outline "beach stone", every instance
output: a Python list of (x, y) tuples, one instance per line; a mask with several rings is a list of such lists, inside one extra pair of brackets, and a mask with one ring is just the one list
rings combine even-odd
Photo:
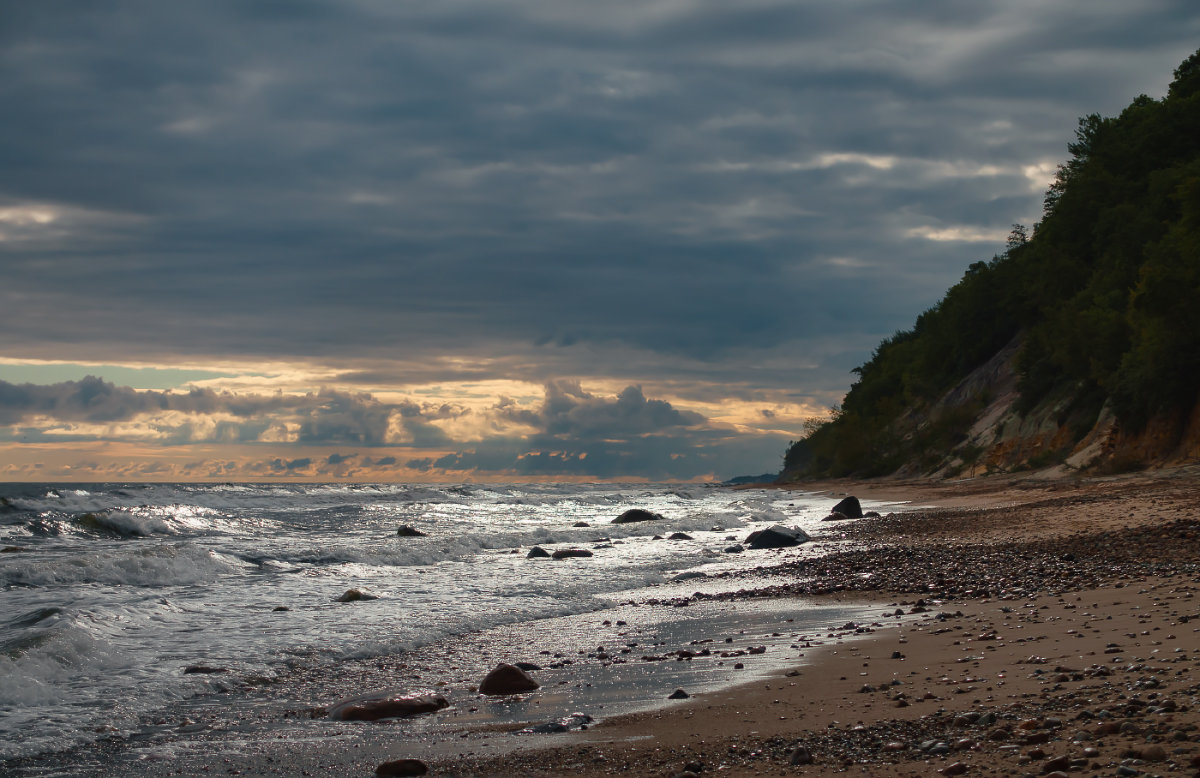
[(965, 763), (959, 762), (955, 762), (939, 770), (942, 775), (951, 776), (961, 775), (967, 772), (968, 767)]
[(798, 528), (791, 528), (780, 525), (774, 525), (765, 529), (751, 533), (744, 542), (750, 549), (764, 549), (790, 547), (799, 545), (812, 539), (804, 531)]
[(539, 671), (543, 669), (542, 667), (536, 664), (528, 662), (519, 661), (511, 663), (516, 667), (526, 672), (530, 672)]
[(185, 674), (216, 674), (228, 672), (226, 668), (201, 665), (192, 665), (185, 668), (183, 672)]
[(1044, 773), (1063, 772), (1068, 771), (1071, 766), (1071, 762), (1070, 757), (1063, 755), (1047, 760), (1042, 767)]
[(273, 608), (273, 612), (286, 612), (291, 610), (288, 606), (280, 605)]
[(794, 766), (814, 764), (814, 760), (811, 751), (803, 745), (797, 745), (792, 752), (789, 758), (789, 764)]
[(673, 582), (677, 582), (701, 578), (706, 578), (708, 577), (706, 573), (702, 571), (686, 571), (675, 576), (671, 579)]
[(0, 553), (18, 553), (26, 551), (26, 549), (22, 547), (16, 546), (6, 546), (0, 549)]
[(422, 760), (406, 758), (391, 761), (380, 764), (375, 771), (376, 778), (400, 778), (406, 776), (420, 776), (428, 773), (428, 767)]
[(660, 514), (642, 509), (634, 508), (624, 512), (614, 519), (612, 523), (620, 524), (656, 520), (662, 520), (664, 517)]
[(516, 694), (537, 689), (540, 685), (523, 670), (511, 664), (501, 663), (484, 677), (479, 686), (479, 692), (488, 695), (505, 695)]
[(672, 700), (679, 699), (687, 699), (691, 696), (685, 691), (681, 689), (677, 689), (667, 697)]
[(439, 695), (421, 695), (372, 698), (361, 697), (337, 703), (329, 709), (328, 717), (335, 720), (348, 721), (377, 721), (382, 719), (403, 718), (435, 712), (449, 706), (447, 699)]
[(551, 558), (551, 553), (538, 546), (534, 546), (525, 557), (530, 559), (535, 558)]
[(739, 544), (734, 545), (730, 546), (723, 549), (724, 553), (734, 554), (738, 553), (742, 553), (744, 551), (744, 547)]
[(400, 525), (397, 530), (397, 535), (401, 537), (426, 537), (427, 534), (409, 525)]
[(1167, 760), (1168, 755), (1163, 746), (1156, 744), (1151, 744), (1140, 749), (1140, 758), (1146, 761), (1158, 762)]
[(571, 526), (578, 528), (585, 528), (592, 526), (588, 522), (584, 521), (577, 521)]
[(825, 522), (834, 521), (838, 521), (847, 520), (849, 517), (839, 512), (833, 512), (828, 515), (821, 520)]
[(859, 500), (853, 496), (847, 496), (832, 508), (831, 513), (839, 513), (848, 518), (862, 518), (863, 516)]
[(676, 532), (669, 536), (667, 540), (693, 540), (692, 536), (682, 532)]
[(560, 549), (553, 552), (552, 559), (579, 558), (593, 557), (592, 551), (584, 549)]

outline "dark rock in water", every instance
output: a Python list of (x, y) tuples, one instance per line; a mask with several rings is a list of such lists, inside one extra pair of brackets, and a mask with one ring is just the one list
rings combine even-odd
[(876, 511), (868, 511), (863, 514), (863, 518), (880, 518), (880, 514)]
[(228, 672), (229, 671), (225, 668), (214, 667), (202, 665), (192, 665), (185, 668), (183, 672), (185, 674), (215, 674)]
[(505, 695), (516, 694), (537, 689), (540, 685), (523, 670), (511, 664), (501, 663), (484, 677), (479, 686), (479, 692), (488, 695)]
[(401, 525), (397, 530), (398, 536), (405, 537), (426, 537), (427, 534), (409, 525)]
[(553, 552), (552, 558), (556, 559), (592, 557), (593, 555), (592, 551), (584, 549), (560, 549)]
[(529, 672), (538, 671), (543, 669), (542, 667), (534, 663), (517, 661), (511, 664), (524, 671)]
[(670, 540), (693, 540), (692, 536), (686, 534), (682, 532), (675, 532), (667, 538)]
[(668, 696), (668, 698), (673, 700), (678, 699), (687, 699), (691, 696), (685, 691), (681, 689), (676, 689), (673, 693)]
[(750, 549), (764, 549), (789, 547), (799, 545), (811, 539), (804, 531), (798, 528), (791, 528), (780, 525), (774, 525), (765, 529), (751, 533), (744, 542)]
[(634, 508), (626, 511), (611, 522), (618, 524), (638, 522), (654, 520), (662, 520), (664, 517), (660, 514), (641, 509)]
[(708, 577), (706, 573), (702, 571), (686, 571), (675, 576), (670, 580), (677, 582), (700, 578), (706, 578)]
[(574, 729), (587, 729), (587, 725), (593, 721), (592, 716), (582, 713), (574, 713), (558, 721), (548, 722), (526, 728), (521, 732), (537, 734), (548, 734), (568, 732)]
[(406, 758), (391, 761), (380, 764), (375, 771), (376, 778), (400, 778), (410, 776), (420, 776), (428, 773), (428, 767), (422, 760)]
[(536, 546), (531, 549), (527, 555), (527, 558), (550, 558), (551, 554), (547, 551), (539, 546)]
[(737, 545), (729, 546), (724, 549), (724, 553), (742, 553), (745, 549), (739, 544)]
[(578, 521), (571, 526), (581, 528), (591, 527), (589, 523), (585, 521)]
[(329, 709), (328, 718), (345, 721), (374, 721), (393, 718), (403, 718), (435, 712), (449, 706), (447, 699), (439, 695), (360, 697), (337, 703)]
[(338, 602), (349, 602), (364, 601), (378, 599), (376, 596), (368, 594), (358, 589), (349, 589), (335, 600)]
[(281, 605), (273, 608), (273, 612), (285, 612), (290, 611), (290, 607)]
[(14, 553), (23, 552), (27, 550), (22, 547), (16, 546), (6, 546), (0, 549), (0, 553)]
[(863, 515), (859, 501), (855, 496), (848, 496), (835, 505), (831, 512), (837, 513), (841, 513), (849, 518), (862, 518)]
[(850, 518), (844, 514), (839, 512), (833, 512), (822, 519), (822, 521), (837, 521), (846, 520)]

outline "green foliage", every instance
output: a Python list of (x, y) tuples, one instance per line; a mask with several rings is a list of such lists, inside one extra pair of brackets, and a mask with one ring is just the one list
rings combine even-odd
[(1139, 96), (1115, 119), (1091, 114), (1081, 119), (1069, 152), (1045, 198), (1043, 220), (1032, 232), (1015, 224), (1004, 253), (988, 262), (974, 262), (937, 305), (917, 317), (914, 327), (884, 340), (861, 367), (837, 414), (787, 450), (785, 471), (815, 475), (867, 475), (891, 472), (907, 461), (935, 465), (974, 420), (961, 413), (946, 415), (918, 430), (906, 422), (1021, 333), (1019, 409), (1027, 411), (1049, 396), (1073, 396), (1061, 420), (1076, 438), (1083, 436), (1107, 400), (1123, 423), (1136, 427), (1155, 415), (1191, 407), (1200, 389), (1200, 50), (1179, 66), (1165, 100)]

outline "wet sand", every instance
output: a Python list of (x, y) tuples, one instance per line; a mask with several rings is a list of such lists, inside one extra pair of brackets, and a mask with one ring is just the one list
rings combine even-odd
[(433, 774), (450, 775), (841, 775), (1197, 775), (1200, 771), (1200, 603), (1196, 596), (1200, 556), (1200, 484), (1195, 471), (1074, 483), (974, 482), (964, 485), (877, 485), (825, 484), (809, 487), (882, 499), (901, 499), (960, 506), (846, 523), (847, 549), (815, 562), (776, 571), (784, 581), (738, 595), (738, 599), (808, 595), (840, 600), (872, 598), (883, 610), (925, 611), (901, 626), (878, 628), (864, 640), (817, 648), (809, 664), (761, 681), (691, 699), (665, 710), (608, 720), (556, 748), (433, 763)]

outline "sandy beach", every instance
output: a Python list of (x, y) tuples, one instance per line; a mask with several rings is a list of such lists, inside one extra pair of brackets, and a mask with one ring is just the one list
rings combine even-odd
[[(864, 640), (827, 644), (811, 651), (806, 664), (763, 681), (689, 699), (655, 712), (607, 720), (560, 745), (474, 759), (444, 759), (429, 766), (438, 775), (835, 775), (1200, 775), (1200, 672), (1200, 601), (1195, 598), (1200, 557), (1200, 497), (1194, 469), (1154, 475), (1073, 482), (982, 480), (958, 484), (807, 484), (804, 488), (934, 504), (939, 508), (847, 523), (846, 535), (855, 547), (794, 570), (773, 570), (781, 582), (740, 593), (739, 598), (802, 596), (876, 602), (880, 617)], [(883, 613), (908, 613), (900, 626), (888, 625)]]

